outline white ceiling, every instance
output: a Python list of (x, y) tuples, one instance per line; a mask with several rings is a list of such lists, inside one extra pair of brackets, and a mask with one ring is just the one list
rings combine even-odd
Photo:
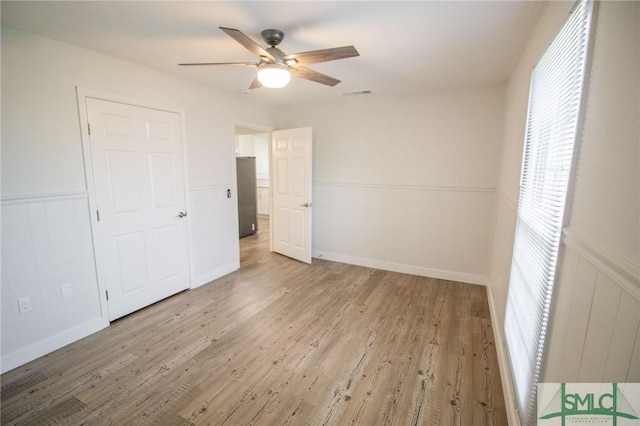
[[(499, 84), (508, 78), (542, 9), (543, 1), (296, 1), (277, 2), (265, 1), (70, 1), (3, 1), (1, 5), (2, 24), (73, 44), (207, 85), (270, 104), (290, 104), (302, 101), (319, 101), (343, 98), (343, 93), (369, 90), (376, 96), (409, 94)], [(255, 75), (255, 68), (235, 67), (178, 67), (179, 62), (199, 62), (255, 61), (255, 57), (217, 27), (237, 28), (265, 47), (259, 33), (265, 28), (275, 28), (286, 32), (280, 47), (285, 54), (354, 44), (361, 56), (337, 61), (307, 66), (343, 81), (334, 88), (295, 78), (285, 89), (246, 90)]]

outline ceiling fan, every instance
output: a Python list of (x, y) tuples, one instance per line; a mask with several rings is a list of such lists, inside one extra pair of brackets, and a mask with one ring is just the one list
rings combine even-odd
[(183, 63), (178, 65), (186, 66), (235, 65), (257, 67), (258, 72), (249, 88), (254, 89), (262, 87), (280, 88), (286, 86), (292, 76), (333, 87), (341, 81), (305, 67), (305, 65), (359, 56), (358, 52), (354, 46), (348, 46), (296, 53), (287, 55), (283, 51), (276, 47), (284, 39), (284, 33), (276, 29), (265, 29), (261, 34), (264, 40), (270, 47), (265, 49), (239, 30), (230, 28), (218, 27), (224, 32), (251, 52), (259, 57), (259, 62), (196, 63)]

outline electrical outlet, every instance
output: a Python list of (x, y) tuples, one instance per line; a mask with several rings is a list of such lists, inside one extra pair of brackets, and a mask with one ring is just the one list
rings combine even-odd
[(19, 311), (22, 315), (23, 314), (32, 310), (31, 300), (29, 296), (26, 297), (18, 298)]
[(67, 283), (60, 286), (61, 295), (64, 300), (73, 296), (73, 293), (71, 285)]

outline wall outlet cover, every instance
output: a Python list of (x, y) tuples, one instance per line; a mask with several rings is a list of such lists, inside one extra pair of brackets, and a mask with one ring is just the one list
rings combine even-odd
[(73, 296), (73, 292), (72, 289), (71, 284), (64, 284), (60, 286), (61, 294), (62, 298), (65, 299), (69, 298)]
[(23, 297), (18, 299), (18, 303), (19, 311), (22, 315), (23, 314), (32, 310), (31, 299), (27, 296), (28, 297)]

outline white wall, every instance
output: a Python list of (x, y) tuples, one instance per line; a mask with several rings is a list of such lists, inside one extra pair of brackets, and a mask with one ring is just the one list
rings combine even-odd
[[(16, 198), (2, 201), (2, 309), (1, 314), (2, 372), (102, 328), (105, 324), (101, 315), (88, 214), (88, 200), (86, 194), (63, 195)], [(23, 297), (31, 297), (32, 311), (19, 315), (17, 300)], [(72, 294), (68, 297), (63, 297), (62, 285), (67, 285)]]
[(256, 175), (259, 187), (269, 187), (269, 169), (270, 135), (265, 133), (253, 135), (254, 154), (256, 158)]
[[(85, 180), (76, 91), (76, 87), (132, 98), (184, 111), (188, 183), (191, 268), (192, 286), (201, 285), (239, 267), (236, 200), (225, 197), (227, 187), (235, 194), (234, 121), (253, 122), (273, 126), (273, 118), (270, 110), (225, 93), (83, 49), (9, 28), (2, 27), (2, 367), (3, 371), (94, 331), (104, 324), (98, 297), (94, 261), (91, 250), (87, 186)], [(32, 312), (20, 315), (17, 311), (17, 298), (28, 294), (34, 299)], [(70, 283), (75, 295), (62, 300), (59, 286)], [(87, 249), (79, 255), (78, 246)]]
[[(640, 2), (601, 2), (597, 21), (590, 82), (588, 86), (583, 130), (580, 135), (576, 156), (574, 185), (569, 198), (568, 226), (563, 239), (546, 355), (541, 382), (581, 382), (640, 381), (640, 253), (638, 249), (640, 242), (640, 154)], [(529, 83), (529, 73), (565, 20), (573, 2), (549, 2), (507, 85), (503, 146), (492, 257), (489, 278), (490, 301), (499, 343), (497, 347), (503, 369), (503, 380), (508, 379), (502, 332), (515, 224)], [(510, 406), (509, 383), (504, 383)], [(510, 418), (515, 425), (515, 416), (510, 412)]]
[(569, 218), (563, 241), (563, 258), (550, 339), (548, 356), (542, 379), (551, 382), (567, 381), (580, 382), (640, 382), (640, 2), (602, 2), (599, 6), (593, 50), (591, 73), (585, 107), (585, 121), (575, 164), (575, 183), (568, 213)]
[(334, 103), (298, 106), (280, 111), (278, 117), (279, 128), (311, 126), (313, 130), (313, 207), (314, 211), (313, 240), (314, 256), (351, 263), (474, 283), (486, 283), (493, 223), (495, 190), (500, 154), (504, 91), (502, 86), (400, 98), (353, 98)]
[(255, 157), (256, 161), (256, 171), (257, 187), (269, 187), (269, 160), (270, 134), (266, 133), (256, 133), (254, 134), (236, 134), (236, 155), (242, 157), (244, 156)]

